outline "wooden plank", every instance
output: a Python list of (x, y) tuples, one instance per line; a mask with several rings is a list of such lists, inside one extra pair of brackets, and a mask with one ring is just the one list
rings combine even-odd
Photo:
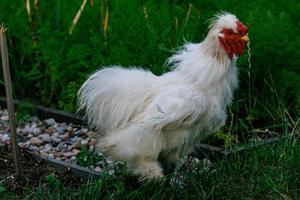
[(19, 146), (18, 145), (16, 127), (16, 123), (12, 93), (12, 85), (9, 66), (8, 52), (7, 48), (5, 30), (6, 32), (6, 28), (2, 25), (0, 28), (0, 39), (1, 53), (2, 63), (4, 82), (6, 92), (6, 96), (7, 108), (9, 116), (10, 138), (13, 151), (14, 162), (16, 170), (16, 174), (17, 178), (22, 178), (23, 176), (23, 169), (20, 158)]
[(292, 136), (289, 133), (288, 135), (280, 136), (266, 139), (258, 141), (251, 142), (247, 144), (234, 147), (231, 149), (227, 150), (224, 148), (201, 143), (196, 146), (196, 151), (201, 151), (201, 149), (204, 149), (209, 151), (218, 153), (224, 155), (228, 155), (234, 153), (251, 149), (268, 144), (279, 141), (281, 139), (287, 138)]
[[(83, 119), (77, 116), (76, 114), (52, 108), (44, 107), (46, 106), (37, 105), (35, 107), (37, 111), (38, 118), (41, 119), (54, 118), (57, 122), (61, 122), (72, 123), (78, 125), (87, 125), (87, 122)], [(3, 107), (7, 107), (6, 101), (4, 97), (0, 97), (0, 106)], [(15, 106), (16, 106), (22, 102), (18, 100), (13, 100)]]
[(101, 177), (105, 175), (104, 174), (99, 172), (94, 171), (94, 170), (83, 167), (73, 164), (62, 161), (57, 160), (45, 157), (41, 157), (41, 159), (45, 160), (47, 163), (60, 170), (65, 171), (69, 171), (78, 176), (85, 179), (96, 178), (96, 179)]

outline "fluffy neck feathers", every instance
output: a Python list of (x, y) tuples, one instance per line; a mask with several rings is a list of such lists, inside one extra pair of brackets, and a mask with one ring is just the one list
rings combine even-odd
[(169, 63), (173, 65), (175, 69), (174, 72), (179, 75), (184, 77), (184, 79), (195, 84), (203, 89), (209, 88), (213, 85), (218, 84), (222, 80), (225, 75), (230, 74), (235, 66), (236, 59), (235, 56), (231, 59), (226, 55), (226, 53), (220, 45), (219, 41), (215, 37), (209, 36), (212, 34), (208, 34), (207, 38), (201, 43), (197, 44), (187, 44), (176, 54), (169, 58)]
[(229, 104), (232, 98), (234, 89), (237, 87), (237, 70), (235, 66), (236, 60), (235, 55), (231, 60), (227, 55), (220, 45), (218, 40), (214, 37), (209, 34), (205, 40), (201, 43), (197, 44), (187, 44), (176, 54), (169, 58), (169, 63), (173, 64), (174, 68), (173, 74), (173, 78), (178, 79), (184, 80), (184, 81), (194, 85), (197, 88), (204, 92), (211, 93), (224, 97), (220, 99), (224, 105)]

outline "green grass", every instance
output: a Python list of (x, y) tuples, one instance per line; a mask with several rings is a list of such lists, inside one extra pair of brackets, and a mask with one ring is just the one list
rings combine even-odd
[[(231, 155), (224, 158), (214, 158), (212, 167), (207, 171), (200, 170), (196, 171), (186, 170), (182, 172), (185, 185), (181, 186), (174, 184), (170, 184), (170, 180), (174, 175), (161, 180), (144, 183), (138, 183), (128, 176), (125, 172), (114, 178), (106, 176), (96, 181), (90, 181), (83, 185), (75, 187), (71, 185), (60, 185), (51, 176), (45, 187), (32, 188), (31, 186), (24, 187), (24, 192), (23, 199), (125, 199), (225, 199), (300, 199), (300, 144), (299, 139), (291, 138), (293, 139), (282, 139), (275, 143)], [(13, 194), (8, 194), (2, 193), (2, 197), (6, 196), (8, 199), (13, 198)]]

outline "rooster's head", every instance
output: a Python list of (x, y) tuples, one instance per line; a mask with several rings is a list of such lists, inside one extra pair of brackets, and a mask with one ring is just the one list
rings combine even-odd
[(220, 45), (225, 51), (229, 58), (232, 58), (234, 54), (237, 55), (242, 55), (244, 52), (245, 47), (249, 39), (247, 35), (248, 31), (248, 28), (235, 16), (231, 14), (227, 13), (223, 13), (215, 16), (213, 19), (210, 27), (211, 27), (210, 35), (218, 39)]

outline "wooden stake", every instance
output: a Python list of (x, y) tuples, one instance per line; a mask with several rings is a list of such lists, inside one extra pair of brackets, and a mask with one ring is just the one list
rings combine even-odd
[(16, 121), (14, 111), (14, 107), (12, 95), (12, 84), (10, 74), (9, 63), (7, 46), (5, 33), (6, 29), (2, 24), (0, 27), (0, 43), (1, 53), (2, 63), (4, 82), (6, 92), (6, 96), (7, 108), (9, 116), (10, 138), (13, 151), (13, 154), (16, 171), (16, 175), (19, 180), (23, 177), (23, 170), (20, 158), (19, 145), (18, 147), (16, 128)]

